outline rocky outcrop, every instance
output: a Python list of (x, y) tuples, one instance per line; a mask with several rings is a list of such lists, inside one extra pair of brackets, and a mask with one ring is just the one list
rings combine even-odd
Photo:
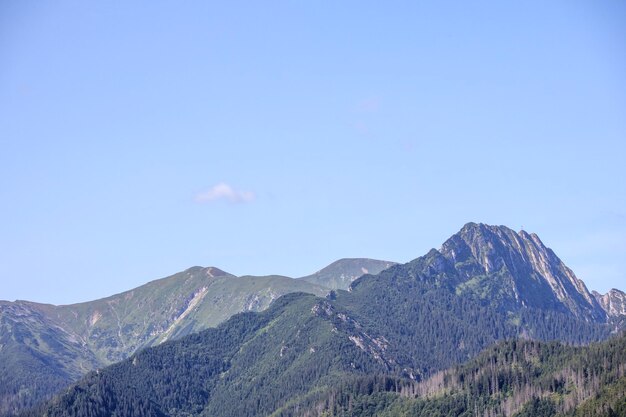
[(528, 306), (571, 313), (578, 318), (595, 322), (604, 322), (608, 318), (604, 310), (582, 282), (556, 255), (552, 250), (545, 246), (536, 234), (530, 234), (524, 231), (516, 232), (504, 226), (491, 226), (483, 224), (469, 223), (459, 232), (446, 241), (440, 250), (441, 254), (452, 264), (462, 278), (458, 290), (478, 293), (484, 297), (494, 297), (508, 303), (517, 304), (521, 307)]
[(626, 293), (617, 289), (611, 289), (610, 291), (603, 295), (593, 290), (593, 295), (597, 301), (606, 313), (610, 318), (618, 318), (626, 316)]

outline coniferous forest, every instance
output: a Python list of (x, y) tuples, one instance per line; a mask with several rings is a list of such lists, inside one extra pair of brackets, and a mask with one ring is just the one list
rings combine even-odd
[(623, 416), (626, 410), (626, 336), (614, 337), (605, 342), (579, 347), (553, 342), (540, 342), (516, 339), (498, 343), (482, 352), (471, 361), (417, 380), (408, 377), (404, 371), (367, 355), (353, 344), (342, 340), (345, 330), (316, 316), (300, 322), (296, 313), (301, 308), (314, 309), (321, 304), (309, 295), (287, 296), (263, 314), (244, 313), (236, 316), (224, 326), (140, 352), (124, 362), (91, 374), (50, 403), (22, 416), (77, 417), (124, 416), (243, 416), (264, 415), (287, 416), (496, 416)]

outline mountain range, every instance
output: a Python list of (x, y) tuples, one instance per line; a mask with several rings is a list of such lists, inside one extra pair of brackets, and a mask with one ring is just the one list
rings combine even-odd
[[(2, 303), (0, 351), (4, 391), (0, 393), (4, 414), (26, 409), (87, 371), (118, 360), (122, 361), (89, 374), (58, 397), (37, 407), (30, 415), (67, 416), (153, 416), (354, 415), (355, 404), (375, 403), (381, 413), (413, 407), (432, 407), (416, 397), (427, 385), (440, 387), (427, 395), (449, 392), (465, 399), (472, 388), (461, 383), (435, 385), (433, 377), (460, 378), (459, 363), (481, 368), (470, 361), (490, 355), (486, 349), (503, 340), (522, 339), (519, 346), (536, 346), (523, 340), (557, 340), (570, 345), (582, 345), (607, 339), (624, 329), (624, 293), (615, 289), (605, 295), (592, 293), (536, 235), (499, 226), (469, 223), (440, 247), (406, 264), (367, 260), (343, 260), (300, 280), (283, 277), (235, 277), (216, 268), (194, 268), (107, 299), (70, 306), (49, 306), (26, 302)], [(589, 388), (574, 400), (564, 395), (547, 404), (533, 379), (532, 394), (506, 406), (507, 415), (524, 412), (536, 402), (556, 412), (571, 412), (600, 391)], [(493, 412), (493, 392), (477, 390), (474, 411)], [(619, 384), (626, 366), (619, 356), (612, 378)], [(503, 362), (502, 373), (517, 364)], [(513, 397), (523, 386), (511, 384)]]
[(151, 346), (217, 325), (237, 313), (244, 311), (259, 311), (268, 307), (272, 301), (287, 293), (303, 292), (324, 296), (332, 289), (345, 288), (355, 279), (367, 272), (378, 273), (394, 263), (369, 259), (341, 259), (313, 274), (297, 279), (281, 276), (235, 276), (214, 267), (193, 267), (168, 277), (150, 282), (140, 287), (102, 299), (77, 304), (58, 306), (24, 301), (0, 302), (0, 415), (30, 406), (71, 383), (89, 371), (120, 361), (139, 349)]

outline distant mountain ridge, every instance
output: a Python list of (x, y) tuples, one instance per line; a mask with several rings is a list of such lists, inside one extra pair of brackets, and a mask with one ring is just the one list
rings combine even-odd
[(347, 290), (352, 282), (358, 278), (366, 274), (376, 275), (397, 263), (364, 258), (345, 258), (337, 261), (311, 275), (300, 278), (300, 279), (329, 288), (334, 290), (339, 289)]
[[(469, 223), (437, 249), (406, 264), (395, 264), (376, 275), (366, 274), (350, 283), (349, 291), (335, 290), (323, 298), (304, 294), (290, 294), (277, 299), (265, 312), (237, 314), (220, 326), (142, 351), (122, 362), (89, 375), (79, 383), (37, 411), (48, 416), (73, 417), (122, 415), (145, 416), (315, 416), (329, 415), (324, 407), (341, 399), (342, 391), (335, 392), (333, 387), (355, 387), (357, 393), (373, 394), (373, 385), (381, 385), (384, 390), (397, 390), (400, 382), (409, 386), (435, 377), (438, 372), (474, 358), (485, 348), (504, 339), (560, 340), (569, 344), (580, 345), (606, 339), (619, 330), (582, 282), (535, 236), (503, 227)], [(522, 393), (514, 405), (502, 403), (503, 408), (538, 416), (532, 397)], [(500, 378), (493, 363), (488, 360), (483, 372), (470, 363), (468, 376), (474, 378), (486, 371), (497, 380), (477, 378), (478, 383), (497, 384)], [(558, 373), (554, 382), (547, 368), (547, 379), (538, 384), (553, 384), (552, 388), (532, 385), (528, 389), (560, 395)], [(467, 406), (467, 396), (485, 387), (470, 385), (454, 400), (463, 407)], [(385, 397), (375, 396), (366, 399), (365, 406), (384, 411)], [(611, 363), (616, 383), (621, 384), (623, 364)], [(532, 365), (537, 360), (523, 355), (525, 361), (512, 362), (511, 367)], [(576, 401), (598, 392), (591, 383)], [(521, 354), (528, 355), (533, 344), (522, 344)], [(572, 381), (580, 386), (578, 379), (588, 371), (583, 370)], [(606, 398), (612, 404), (616, 397), (611, 391)], [(480, 406), (492, 404), (490, 397)], [(533, 370), (524, 377), (534, 378)], [(554, 364), (560, 366), (562, 354)], [(510, 378), (505, 368), (502, 377)], [(347, 412), (355, 404), (349, 401)]]

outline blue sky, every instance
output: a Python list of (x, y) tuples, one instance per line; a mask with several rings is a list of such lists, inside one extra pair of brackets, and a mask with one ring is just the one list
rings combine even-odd
[(332, 2), (6, 1), (0, 2), (0, 299), (69, 303), (103, 297), (195, 265), (213, 265), (236, 274), (306, 275), (341, 257), (368, 257), (406, 262), (438, 246), (470, 220), (536, 232), (593, 290), (626, 287), (626, 3), (609, 1), (499, 2)]

